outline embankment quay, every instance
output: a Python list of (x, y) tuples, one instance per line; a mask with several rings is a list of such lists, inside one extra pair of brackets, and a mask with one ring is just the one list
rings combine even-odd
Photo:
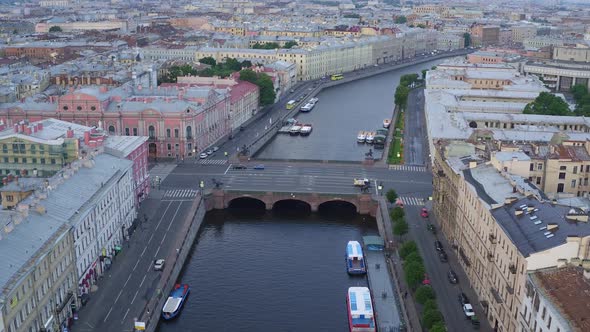
[[(284, 109), (286, 102), (290, 100), (295, 100), (301, 97), (303, 98), (302, 102), (315, 96), (327, 88), (349, 83), (394, 71), (435, 60), (465, 55), (473, 51), (468, 49), (462, 49), (449, 52), (445, 52), (434, 55), (422, 56), (401, 61), (382, 64), (377, 67), (372, 66), (352, 72), (344, 73), (344, 79), (336, 81), (331, 81), (329, 77), (322, 80), (306, 81), (298, 83), (293, 92), (284, 96), (276, 103), (262, 110), (253, 118), (244, 125), (243, 131), (237, 131), (232, 135), (233, 139), (225, 141), (220, 147), (221, 151), (227, 151), (231, 156), (235, 157), (240, 149), (245, 145), (247, 147), (249, 156), (256, 156), (267, 143), (278, 133), (283, 121), (294, 116), (298, 112), (299, 107), (289, 110)], [(389, 107), (393, 108), (393, 98)], [(393, 90), (391, 94), (393, 97)]]

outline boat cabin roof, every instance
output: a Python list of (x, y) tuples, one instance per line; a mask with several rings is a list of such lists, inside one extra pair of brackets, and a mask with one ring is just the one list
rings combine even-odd
[(169, 297), (166, 302), (164, 306), (163, 311), (166, 313), (171, 313), (175, 312), (178, 308), (182, 300), (182, 298)]
[(362, 249), (360, 243), (357, 241), (349, 241), (347, 245), (347, 256), (350, 258), (362, 258), (363, 256)]
[(373, 315), (373, 311), (371, 297), (369, 289), (366, 287), (350, 287), (348, 291), (349, 301), (351, 316), (354, 318), (360, 318), (362, 314), (363, 318), (371, 318)]

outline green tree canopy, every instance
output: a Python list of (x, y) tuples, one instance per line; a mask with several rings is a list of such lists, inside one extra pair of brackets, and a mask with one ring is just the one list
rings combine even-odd
[(435, 324), (444, 322), (443, 321), (443, 317), (439, 310), (425, 310), (422, 316), (422, 320), (423, 326), (427, 328), (427, 329), (431, 329)]
[(395, 221), (396, 220), (403, 218), (405, 215), (404, 209), (398, 206), (391, 210), (390, 215), (391, 219)]
[(59, 26), (51, 26), (48, 31), (51, 32), (61, 32), (63, 31), (61, 27)]
[(204, 57), (199, 60), (200, 63), (205, 64), (212, 66), (216, 66), (217, 62), (216, 61), (213, 57)]
[(447, 332), (447, 330), (443, 322), (436, 322), (429, 330), (429, 332)]
[(295, 41), (288, 41), (288, 43), (287, 41), (283, 47), (285, 49), (290, 49), (295, 46), (298, 46), (298, 43)]
[(472, 42), (471, 39), (471, 34), (467, 32), (466, 31), (463, 35), (464, 41), (464, 47), (470, 47)]
[(248, 69), (244, 69), (239, 72), (240, 78), (240, 80), (247, 81), (252, 83), (256, 83), (257, 77), (257, 73), (252, 70)]
[(580, 103), (580, 102), (584, 96), (588, 95), (588, 89), (585, 85), (577, 84), (573, 86), (572, 86), (570, 90), (573, 96), (576, 103)]
[(419, 81), (419, 75), (417, 74), (407, 74), (400, 77), (400, 85), (407, 86), (408, 88), (411, 84), (416, 82)]
[(407, 22), (407, 18), (405, 16), (401, 15), (395, 18), (395, 23), (398, 24), (405, 24)]
[(241, 67), (244, 68), (251, 68), (253, 65), (251, 61), (249, 60), (245, 60), (241, 62)]
[(423, 305), (423, 309), (424, 311), (429, 310), (438, 310), (438, 307), (435, 299), (428, 299)]
[(419, 262), (423, 263), (423, 260), (419, 253), (416, 251), (412, 251), (414, 252), (410, 252), (405, 258), (404, 261), (410, 262), (411, 261)]
[(274, 89), (274, 85), (271, 78), (267, 74), (261, 73), (259, 74), (249, 69), (244, 69), (240, 71), (240, 80), (247, 81), (256, 84), (260, 90), (260, 103), (262, 106), (273, 104), (276, 98), (276, 93)]
[(563, 99), (552, 94), (547, 92), (541, 92), (537, 98), (531, 103), (527, 104), (523, 112), (525, 114), (550, 115), (558, 115), (562, 116), (567, 115), (572, 115), (572, 112), (570, 112), (568, 105)]
[(404, 217), (400, 219), (396, 220), (394, 224), (393, 231), (394, 235), (400, 236), (401, 237), (408, 233), (409, 227)]
[(266, 43), (262, 44), (257, 42), (251, 47), (254, 49), (264, 49), (268, 50), (275, 49), (279, 49), (280, 47), (278, 43), (274, 42)]
[(407, 283), (410, 288), (415, 289), (422, 281), (424, 277), (425, 269), (422, 263), (413, 261), (407, 261), (404, 265), (404, 272), (405, 278)]
[(386, 192), (386, 196), (387, 200), (391, 203), (393, 203), (397, 200), (398, 196), (395, 190), (394, 189), (390, 189)]
[(427, 285), (422, 285), (417, 288), (417, 289), (415, 293), (415, 298), (417, 302), (423, 305), (429, 300), (433, 300), (437, 297), (432, 287)]
[(396, 106), (397, 106), (402, 110), (406, 109), (407, 104), (407, 100), (409, 93), (409, 88), (406, 86), (400, 84), (396, 89), (394, 97), (395, 99), (394, 101)]
[(412, 253), (414, 252), (418, 253), (418, 249), (416, 243), (413, 241), (410, 241), (406, 242), (400, 247), (398, 252), (401, 258), (404, 260)]

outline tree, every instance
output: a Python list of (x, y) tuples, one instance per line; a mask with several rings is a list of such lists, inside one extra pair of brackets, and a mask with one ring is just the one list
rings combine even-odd
[(239, 76), (240, 80), (247, 81), (256, 84), (257, 78), (257, 73), (249, 69), (244, 69), (239, 72)]
[(226, 58), (224, 63), (222, 67), (227, 70), (231, 70), (232, 72), (239, 71), (242, 69), (242, 66), (240, 62), (234, 58)]
[(295, 46), (298, 46), (298, 43), (295, 41), (288, 41), (288, 43), (287, 41), (283, 47), (285, 49), (290, 49)]
[(413, 241), (409, 241), (405, 243), (399, 248), (398, 252), (401, 258), (405, 261), (408, 256), (412, 253), (418, 253), (418, 249), (416, 243)]
[(251, 68), (253, 64), (252, 63), (252, 62), (248, 60), (245, 60), (241, 62), (241, 67), (244, 68)]
[(199, 60), (200, 63), (209, 65), (214, 67), (214, 66), (218, 65), (217, 64), (216, 60), (212, 57), (204, 57)]
[(423, 311), (432, 310), (438, 310), (437, 304), (435, 299), (428, 299), (423, 305)]
[(418, 74), (407, 74), (400, 77), (400, 85), (402, 85), (408, 87), (413, 83), (417, 82), (419, 79), (419, 78)]
[(443, 322), (436, 322), (429, 330), (429, 332), (447, 332), (447, 331), (446, 327), (445, 327)]
[(410, 288), (414, 289), (420, 284), (424, 277), (425, 269), (422, 263), (413, 261), (412, 262), (408, 261), (409, 262), (405, 262), (404, 268), (404, 272), (405, 278), (407, 283)]
[(416, 25), (418, 26), (417, 27), (419, 28), (426, 29), (426, 25), (421, 23)]
[(407, 223), (404, 218), (400, 218), (402, 219), (398, 219), (394, 224), (393, 231), (394, 235), (396, 235), (402, 237), (408, 232), (409, 228), (408, 224)]
[(466, 31), (463, 35), (464, 41), (464, 47), (470, 47), (472, 42), (471, 41), (471, 34), (467, 32)]
[(547, 92), (541, 92), (537, 98), (531, 103), (527, 104), (523, 112), (525, 114), (550, 115), (572, 115), (572, 113), (570, 112), (568, 104), (561, 98)]
[(391, 203), (393, 203), (397, 200), (398, 196), (395, 190), (391, 189), (386, 192), (386, 196), (387, 200)]
[(399, 109), (404, 110), (407, 104), (407, 98), (409, 94), (409, 89), (407, 86), (399, 85), (396, 90), (395, 95), (395, 105), (399, 107)]
[(422, 76), (423, 81), (426, 77), (426, 75), (428, 71), (428, 69), (425, 69), (421, 71), (422, 75)]
[(422, 257), (420, 255), (417, 251), (415, 251), (410, 253), (405, 257), (404, 261), (408, 262), (413, 261), (419, 262), (423, 263)]
[(422, 319), (423, 326), (427, 328), (427, 329), (431, 329), (435, 324), (443, 322), (443, 318), (441, 313), (437, 310), (428, 310), (423, 312)]
[(18, 30), (16, 29), (14, 29), (13, 32), (13, 34), (16, 34), (14, 35), (18, 34)]
[(405, 24), (407, 22), (407, 18), (405, 16), (401, 15), (395, 18), (395, 23), (398, 24)]
[(585, 85), (577, 84), (573, 86), (572, 86), (570, 90), (577, 104), (579, 105), (583, 98), (588, 95), (588, 89)]
[(260, 73), (256, 82), (259, 87), (260, 91), (260, 104), (263, 106), (269, 105), (274, 103), (276, 98), (276, 93), (274, 89), (274, 85), (272, 79), (266, 74)]
[(403, 218), (405, 215), (404, 209), (398, 206), (391, 210), (390, 215), (391, 219), (395, 221), (396, 220)]
[(344, 18), (360, 18), (360, 14), (354, 13), (348, 13), (343, 15)]
[(415, 293), (415, 298), (417, 302), (423, 305), (429, 300), (433, 300), (437, 297), (432, 287), (427, 285), (422, 285), (417, 288), (417, 289)]
[(61, 27), (59, 26), (51, 26), (49, 30), (49, 32), (61, 32), (63, 31)]

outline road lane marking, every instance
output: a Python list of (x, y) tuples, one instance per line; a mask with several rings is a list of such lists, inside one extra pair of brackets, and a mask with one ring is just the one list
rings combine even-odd
[(167, 233), (165, 233), (162, 239), (160, 244), (164, 244), (163, 243), (166, 237)]
[(139, 288), (141, 288), (145, 280), (147, 275), (144, 275), (144, 276), (139, 286)]
[(154, 234), (153, 232), (152, 235), (151, 235), (149, 240), (148, 241), (148, 245), (150, 243), (153, 238)]
[(143, 256), (147, 248), (147, 245), (143, 250), (140, 256), (141, 258)]
[(158, 248), (154, 256), (154, 258), (156, 258), (159, 252), (161, 246), (158, 246)]
[(117, 302), (120, 297), (122, 293), (122, 291), (121, 289), (118, 295), (115, 300), (115, 304)]
[(127, 316), (130, 310), (129, 308), (128, 308), (124, 316), (122, 322), (121, 320), (121, 324), (123, 324), (125, 319), (126, 319)]
[(377, 181), (375, 179), (374, 181), (375, 193), (378, 197), (379, 194), (377, 185)]
[(158, 229), (166, 214), (166, 213), (171, 205), (172, 203), (171, 201), (166, 208), (156, 227), (154, 230), (155, 232)]
[(125, 287), (128, 283), (130, 281), (131, 275), (129, 275), (123, 287)]
[(139, 261), (138, 259), (133, 269), (134, 272), (135, 270), (136, 269), (139, 262)]
[(227, 168), (223, 174), (226, 175), (227, 173), (230, 169), (232, 165), (231, 163)]
[(106, 322), (113, 308), (111, 307), (106, 316), (104, 320), (102, 321), (105, 322)]
[(133, 304), (138, 294), (138, 290), (137, 290), (130, 304)]

